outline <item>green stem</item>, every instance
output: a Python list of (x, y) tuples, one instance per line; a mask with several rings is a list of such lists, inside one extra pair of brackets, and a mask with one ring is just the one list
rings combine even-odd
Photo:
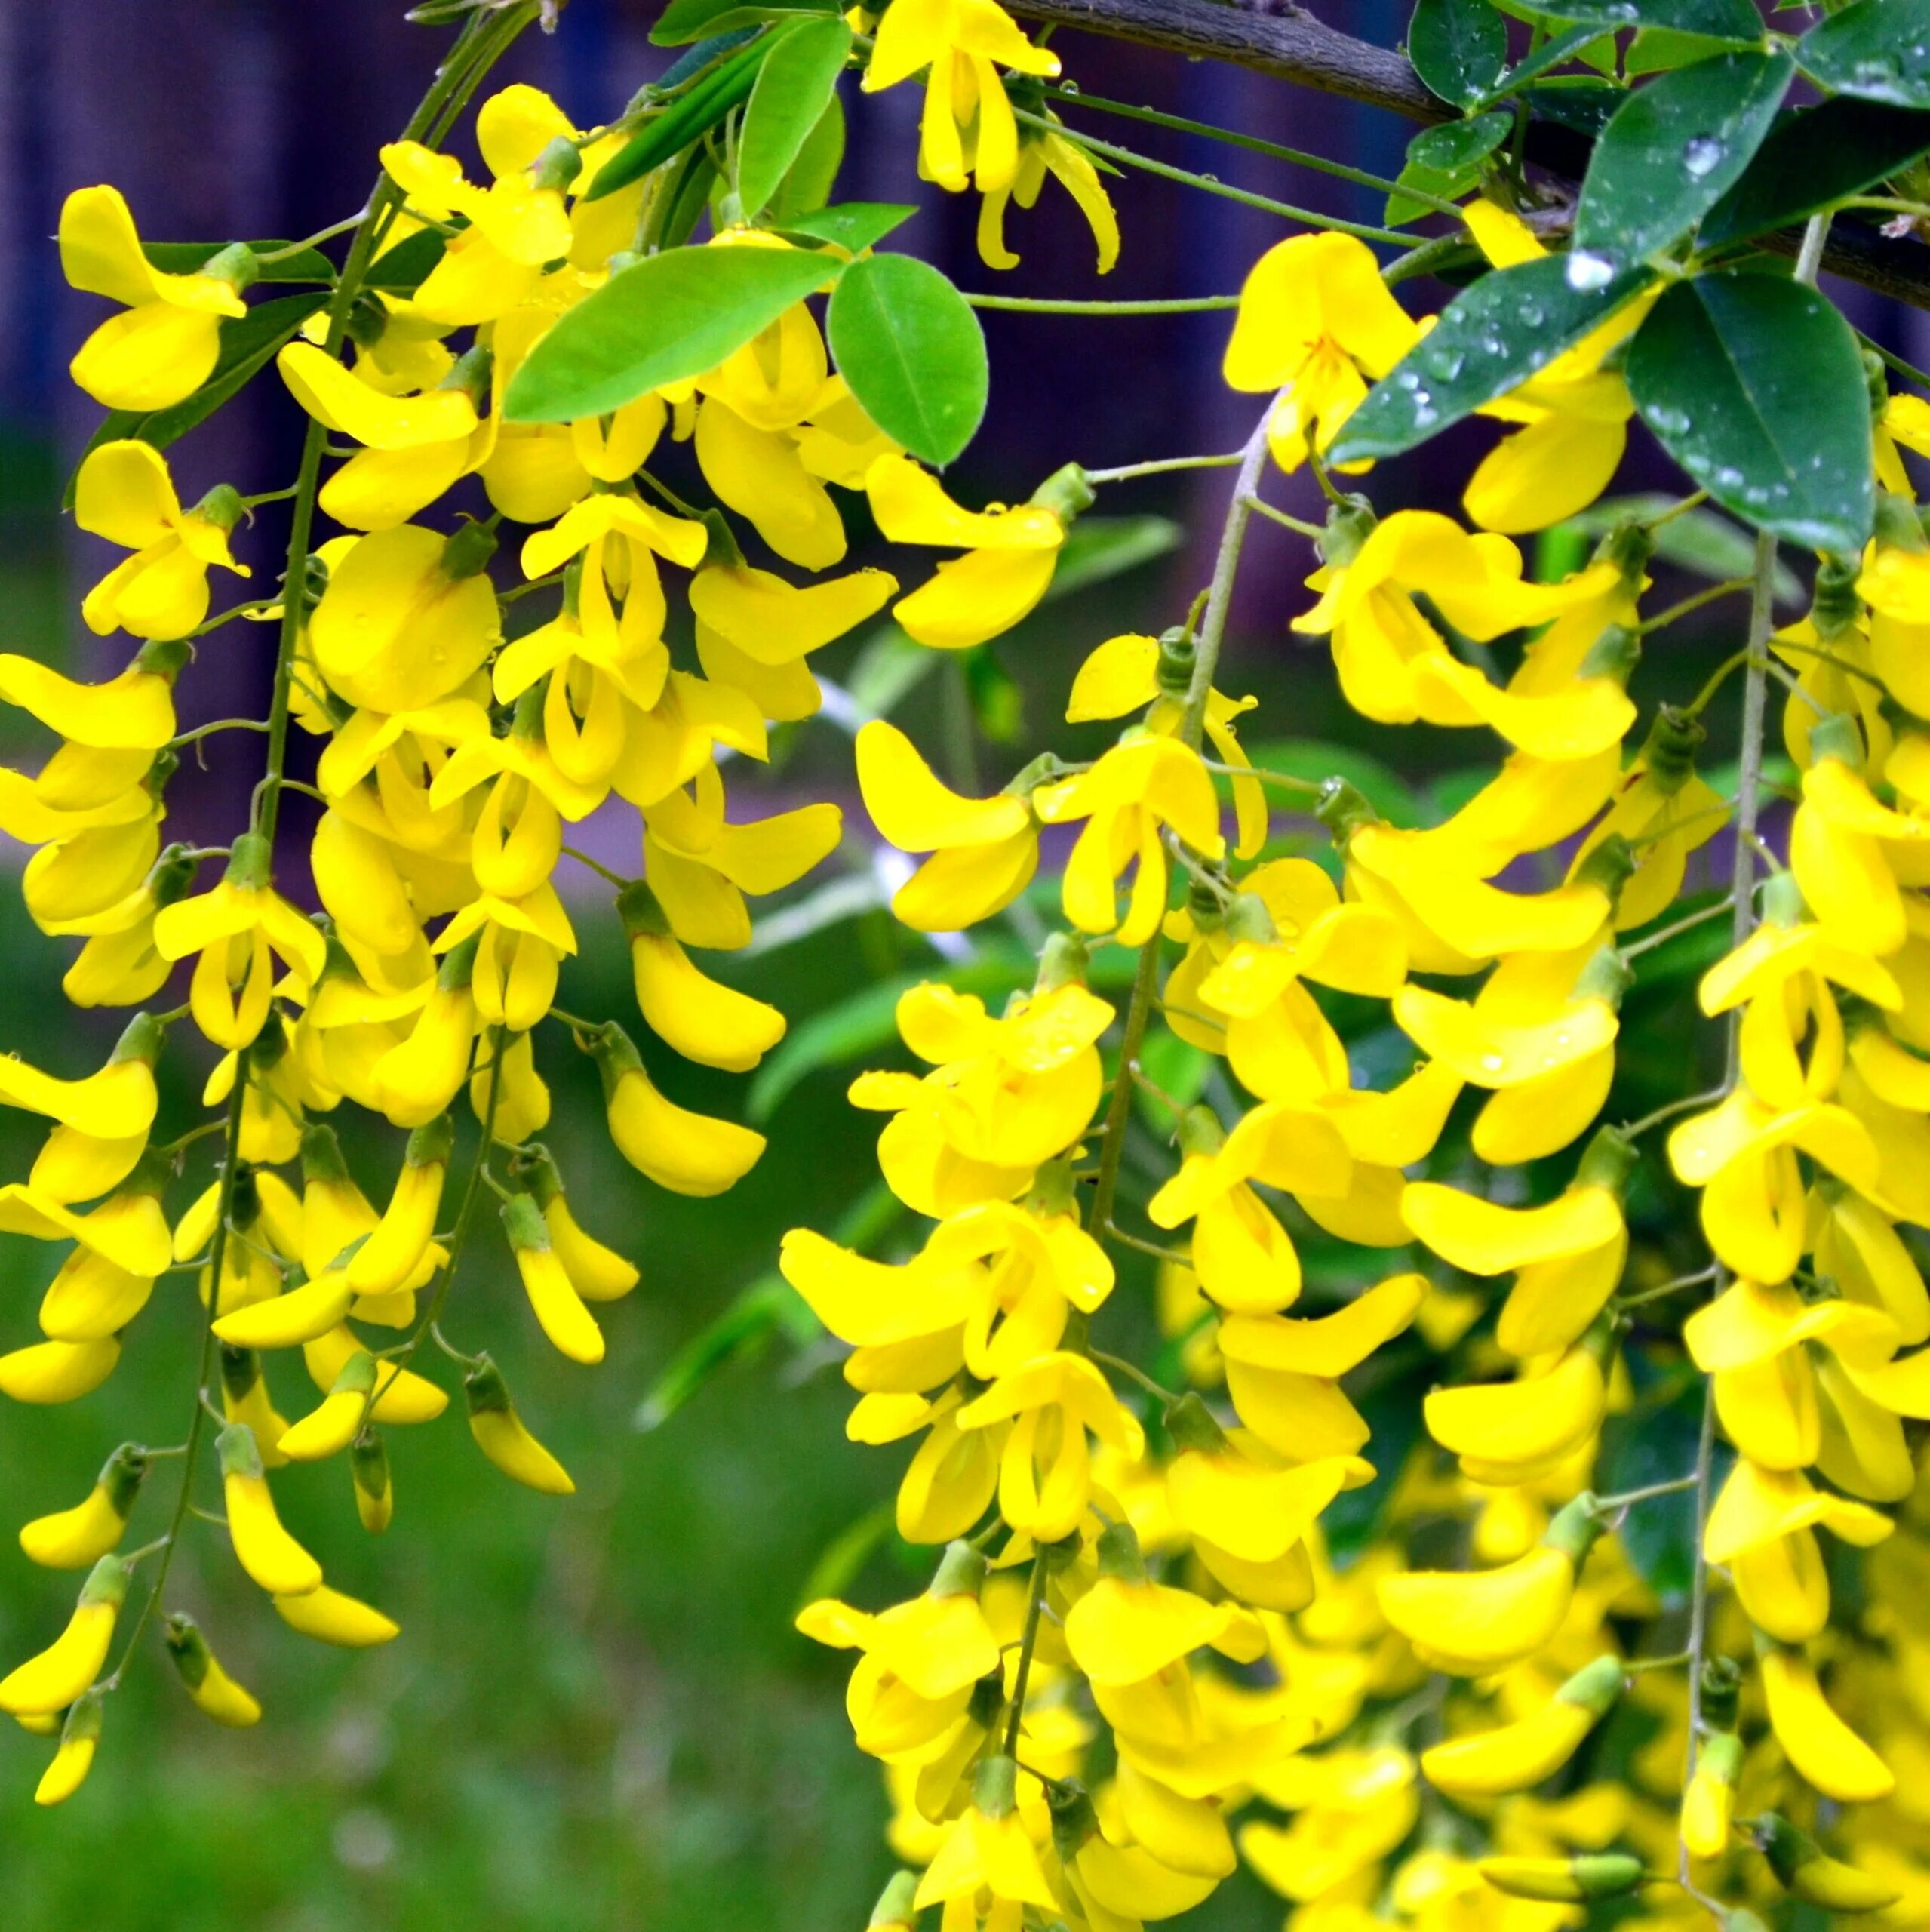
[(1023, 1710), (1043, 1610), (1046, 1578), (1045, 1556), (1041, 1550), (1034, 1554), (1019, 1659), (1015, 1673), (1004, 1742), (1004, 1755), (1016, 1758), (1020, 1734)]
[(195, 1404), (183, 1445), (181, 1479), (161, 1547), (156, 1572), (125, 1642), (118, 1663), (106, 1681), (106, 1688), (116, 1689), (160, 1601), (191, 1504), (198, 1454), (206, 1430), (209, 1385), (215, 1350), (214, 1321), (217, 1318), (222, 1273), (241, 1164), (235, 1156), (247, 1083), (247, 1055), (240, 1054), (224, 1122), (226, 1156), (222, 1172), (216, 1226), (209, 1256), (208, 1291), (199, 1341)]
[(1026, 109), (1014, 109), (1016, 118), (1022, 124), (1059, 136), (1108, 159), (1280, 217), (1298, 225), (1350, 235), (1360, 240), (1405, 248), (1412, 238), (1381, 227), (1355, 223), (1235, 188), (1215, 179), (1155, 160), (1128, 149), (1066, 128)]
[[(479, 1141), (450, 1236), (448, 1257), (437, 1278), (427, 1307), (405, 1344), (393, 1355), (383, 1357), (396, 1363), (398, 1374), (407, 1369), (426, 1336), (434, 1331), (445, 1307), (467, 1241), (476, 1204), (486, 1180), (493, 1184), (494, 1178), (487, 1171), (493, 1145), (493, 1129), (501, 1090), (501, 1064), (507, 1038), (507, 1029), (499, 1024), (491, 1029), (488, 1081)], [(362, 1422), (365, 1426), (376, 1399), (373, 1388), (364, 1403)]]
[(1182, 740), (1197, 752), (1200, 748), (1206, 706), (1226, 629), (1232, 591), (1260, 478), (1268, 456), (1268, 426), (1275, 403), (1268, 401), (1245, 446), (1225, 518), (1205, 608), (1201, 618), (1180, 733)]
[(1087, 482), (1096, 485), (1121, 482), (1144, 476), (1179, 471), (1225, 467), (1237, 464), (1242, 460), (1242, 454), (1237, 451), (1228, 454), (1159, 459), (1110, 469), (1087, 470), (1084, 472)]
[(1210, 139), (1387, 193), (1396, 192), (1437, 212), (1460, 218), (1461, 210), (1451, 201), (1400, 186), (1391, 180), (1320, 155), (1149, 108), (1130, 106), (1062, 87), (1055, 97), (1062, 104), (1087, 108), (1171, 130)]

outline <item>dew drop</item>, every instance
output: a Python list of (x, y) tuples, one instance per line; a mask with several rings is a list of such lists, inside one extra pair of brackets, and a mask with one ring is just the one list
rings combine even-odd
[(1725, 143), (1712, 137), (1697, 136), (1686, 143), (1683, 152), (1683, 167), (1692, 178), (1700, 180), (1713, 172), (1726, 159), (1727, 151)]
[(1566, 259), (1564, 277), (1570, 287), (1580, 291), (1603, 288), (1613, 279), (1615, 271), (1612, 263), (1601, 257), (1582, 250), (1571, 252)]

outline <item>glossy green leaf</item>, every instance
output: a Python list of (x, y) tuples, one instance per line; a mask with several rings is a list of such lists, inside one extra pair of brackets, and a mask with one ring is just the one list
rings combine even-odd
[(1818, 85), (1836, 93), (1895, 106), (1930, 109), (1930, 0), (1857, 0), (1855, 3), (1815, 26), (1797, 44), (1796, 58), (1804, 72)]
[(803, 297), (838, 275), (843, 265), (820, 253), (760, 247), (676, 248), (628, 266), (559, 320), (536, 345), (512, 380), (504, 406), (508, 420), (518, 422), (565, 421), (609, 412), (665, 383), (681, 380), (711, 369)]
[(1930, 112), (1845, 97), (1827, 99), (1811, 110), (1781, 116), (1741, 180), (1703, 220), (1698, 238), (1704, 247), (1742, 238), (1803, 220), (1845, 196), (1862, 193), (1884, 181), (1930, 150)]
[(1616, 266), (1636, 261), (1679, 242), (1739, 180), (1769, 133), (1793, 69), (1787, 54), (1778, 51), (1727, 53), (1664, 75), (1632, 94), (1604, 131), (1590, 163), (1575, 219), (1575, 247)]
[[(262, 284), (332, 281), (335, 269), (327, 257), (315, 248), (303, 248), (278, 260), (260, 260), (289, 247), (284, 241), (259, 240), (247, 245), (257, 255), (257, 281)], [(192, 273), (230, 245), (225, 243), (142, 242), (141, 253), (151, 265), (165, 273)]]
[(1514, 124), (1511, 115), (1497, 110), (1424, 129), (1410, 142), (1395, 193), (1388, 195), (1385, 218), (1391, 225), (1399, 225), (1431, 211), (1428, 203), (1398, 191), (1405, 188), (1440, 198), (1456, 198), (1475, 184), (1487, 159), (1507, 137)]
[[(1598, 29), (1587, 24), (1572, 27), (1535, 48), (1489, 91), (1478, 104), (1486, 106), (1506, 99), (1570, 61), (1579, 60), (1595, 65), (1593, 51), (1603, 45), (1604, 38)], [(1622, 97), (1622, 90), (1615, 89), (1618, 101)]]
[(624, 147), (600, 168), (584, 198), (592, 202), (613, 193), (653, 170), (719, 125), (750, 96), (764, 60), (783, 36), (771, 33), (761, 37), (729, 55), (683, 93), (647, 118)]
[(856, 202), (822, 208), (782, 223), (785, 235), (834, 245), (854, 254), (872, 246), (919, 211), (914, 205)]
[(745, 4), (745, 0), (672, 0), (650, 32), (650, 38), (658, 45), (686, 45), (721, 33), (775, 20), (782, 20), (805, 13), (836, 17), (837, 10), (829, 0), (797, 0), (797, 4), (787, 4), (787, 0), (758, 0), (758, 4)]
[(1858, 553), (1869, 536), (1873, 510), (1871, 431), (1867, 387), (1855, 336), (1833, 306), (1813, 289), (1771, 275), (1738, 269), (1706, 275), (1669, 289), (1645, 321), (1630, 346), (1625, 370), (1631, 394), (1649, 426), (1691, 478), (1719, 503), (1747, 521), (1803, 547), (1842, 554)]
[(1558, 0), (1544, 11), (1556, 18), (1613, 28), (1637, 27), (1665, 29), (1741, 46), (1759, 45), (1764, 38), (1763, 23), (1753, 0)]
[(856, 401), (878, 427), (911, 452), (936, 465), (948, 463), (967, 445), (983, 417), (988, 391), (988, 367), (982, 331), (973, 311), (940, 271), (908, 255), (865, 257), (853, 263), (841, 279), (828, 309), (825, 334), (837, 365)]
[(1575, 257), (1553, 256), (1486, 275), (1454, 299), (1431, 331), (1374, 389), (1343, 428), (1329, 457), (1336, 463), (1384, 457), (1414, 448), (1527, 380), (1631, 298), (1649, 279), (1643, 270), (1578, 275)]
[(1417, 0), (1408, 32), (1409, 57), (1421, 80), (1434, 94), (1463, 109), (1473, 106), (1498, 83), (1507, 66), (1507, 40), (1505, 22), (1487, 0)]
[(435, 229), (423, 229), (386, 248), (371, 265), (365, 280), (367, 286), (395, 294), (413, 294), (441, 261), (447, 248), (446, 238)]
[(738, 142), (738, 189), (742, 211), (748, 219), (764, 208), (825, 112), (850, 51), (853, 32), (842, 18), (829, 17), (801, 21), (780, 35), (760, 67), (745, 113)]
[(324, 291), (257, 303), (244, 317), (225, 319), (220, 327), (219, 359), (208, 380), (189, 397), (164, 409), (146, 412), (111, 411), (89, 440), (88, 450), (115, 440), (138, 439), (164, 449), (204, 420), (241, 389), (294, 335), (301, 325), (323, 306), (329, 298)]
[(767, 219), (780, 229), (792, 221), (822, 214), (833, 194), (846, 149), (846, 120), (841, 101), (834, 92), (766, 207)]

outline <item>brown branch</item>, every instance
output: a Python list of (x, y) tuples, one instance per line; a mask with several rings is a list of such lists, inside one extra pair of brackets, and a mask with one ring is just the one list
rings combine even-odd
[(1405, 57), (1329, 27), (1295, 6), (1278, 14), (1261, 13), (1209, 0), (1011, 0), (1011, 11), (1030, 17), (1122, 38), (1191, 57), (1219, 59), (1425, 121), (1453, 118), (1453, 109), (1429, 91)]
[[(1331, 28), (1295, 5), (1274, 14), (1215, 0), (1007, 0), (1012, 11), (1022, 16), (1133, 42), (1192, 57), (1218, 60), (1433, 123), (1453, 118), (1453, 109), (1428, 91), (1404, 55)], [(1930, 252), (1920, 243), (1891, 241), (1837, 223), (1822, 264), (1831, 275), (1913, 306), (1930, 310)], [(1585, 165), (1585, 144), (1569, 129), (1538, 122), (1531, 131), (1529, 157), (1572, 186)], [(1759, 238), (1758, 245), (1779, 254), (1795, 254), (1802, 231), (1792, 229)]]

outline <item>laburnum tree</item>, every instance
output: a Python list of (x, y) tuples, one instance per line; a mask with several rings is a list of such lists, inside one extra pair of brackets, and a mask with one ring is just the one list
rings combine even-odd
[[(72, 481), (78, 525), (128, 552), (81, 614), (124, 663), (103, 681), (0, 656), (0, 698), (32, 714), (51, 742), (35, 775), (0, 773), (0, 828), (36, 849), (23, 881), (75, 1005), (131, 1011), (106, 1064), (81, 1078), (0, 1060), (0, 1102), (45, 1118), (26, 1178), (0, 1187), (0, 1229), (59, 1245), (40, 1338), (0, 1357), (0, 1390), (29, 1403), (86, 1402), (106, 1455), (92, 1490), (20, 1531), (35, 1561), (83, 1577), (70, 1621), (0, 1682), (0, 1708), (51, 1743), (45, 1804), (79, 1789), (115, 1693), (164, 1644), (196, 1705), (229, 1726), (263, 1708), (169, 1593), (190, 1537), (231, 1546), (275, 1613), (300, 1636), (367, 1646), (399, 1637), (281, 1526), (275, 1487), (330, 1462), (363, 1530), (388, 1524), (389, 1447), (459, 1397), (487, 1462), (503, 1476), (567, 1495), (456, 1290), (472, 1244), (513, 1254), (533, 1321), (582, 1364), (637, 1281), (540, 1140), (557, 1055), (593, 1056), (620, 1154), (652, 1186), (715, 1197), (754, 1167), (810, 1155), (668, 1098), (646, 1071), (640, 1026), (672, 1056), (746, 1073), (800, 1045), (715, 957), (745, 947), (750, 903), (812, 871), (841, 837), (830, 803), (733, 817), (731, 761), (759, 761), (775, 728), (825, 729), (848, 746), (867, 826), (904, 857), (894, 912), (917, 934), (999, 937), (969, 976), (942, 947), (896, 1004), (896, 1064), (858, 1073), (884, 1186), (844, 1222), (798, 1229), (776, 1257), (793, 1327), (845, 1349), (850, 1434), (896, 1457), (895, 1529), (931, 1580), (910, 1601), (865, 1608), (826, 1595), (797, 1620), (853, 1657), (847, 1706), (859, 1746), (884, 1765), (902, 1869), (873, 1925), (946, 1932), (1123, 1932), (1204, 1900), (1242, 1859), (1286, 1902), (1291, 1932), (1824, 1923), (1820, 1913), (1930, 1925), (1922, 1671), (1930, 1655), (1930, 1522), (1917, 1480), (1930, 1416), (1930, 379), (1858, 333), (1821, 285), (1930, 302), (1930, 0), (1417, 0), (1404, 49), (1369, 46), (1295, 8), (1246, 11), (1203, 0), (671, 0), (653, 38), (679, 52), (607, 126), (579, 127), (566, 103), (490, 69), (533, 25), (570, 30), (533, 0), (428, 0), (424, 27), (453, 36), (364, 207), (321, 235), (279, 244), (146, 240), (110, 186), (69, 196), (58, 245), (69, 280), (103, 300), (73, 380), (107, 412)], [(1223, 373), (1251, 431), (1232, 453), (1065, 465), (1026, 501), (962, 502), (940, 473), (967, 447), (990, 379), (970, 301), (891, 242), (911, 209), (837, 198), (850, 90), (920, 91), (917, 166), (934, 192), (976, 198), (977, 248), (991, 271), (1043, 192), (1063, 192), (1107, 271), (1132, 238), (1106, 186), (1150, 167), (1176, 194), (1235, 192), (1277, 223), (1226, 320)], [(902, 661), (984, 681), (993, 648), (1062, 581), (1080, 520), (1108, 491), (1171, 470), (1230, 475), (1200, 592), (1080, 641), (1064, 716), (1111, 741), (1091, 758), (1046, 752), (988, 793), (938, 777), (888, 694), (826, 694), (812, 654), (889, 620)], [(1489, 763), (1479, 786), (1417, 823), (1381, 808), (1360, 764), (1248, 757), (1252, 700), (1220, 687), (1229, 603), (1249, 544), (1297, 552), (1339, 697), (1360, 718), (1462, 734)], [(1397, 180), (1270, 140), (1079, 94), (1055, 26), (1231, 62), (1397, 110), (1421, 124)], [(1326, 219), (1188, 173), (1095, 131), (1122, 120), (1325, 168), (1385, 198), (1381, 225)], [(249, 478), (185, 505), (166, 454), (253, 381), (284, 386), (309, 423), (293, 480)], [(114, 1371), (151, 1296), (199, 1297), (180, 1441), (113, 1446)], [(168, 790), (185, 749), (217, 732), (254, 734), (260, 779), (226, 844), (163, 843)], [(1479, 417), (1492, 423), (1456, 513), (1376, 507), (1375, 464)], [(266, 716), (177, 728), (183, 679), (220, 682), (216, 629), (271, 624), (278, 642)], [(620, 931), (634, 966), (635, 1011), (559, 1008), (585, 920)], [(241, 518), (281, 519), (279, 580), (210, 614)], [(1705, 607), (1733, 623), (1735, 648), (1710, 675), (1671, 685), (1667, 633)], [(373, 1115), (388, 1170), (365, 1189), (343, 1152), (338, 1109)], [(1037, 300), (1093, 324), (1091, 401), (1108, 397), (1107, 315), (1136, 304)], [(622, 872), (573, 842), (591, 814), (629, 813)], [(198, 1112), (163, 1119), (155, 1069), (177, 1054), (201, 1085)], [(1633, 438), (1678, 486), (1615, 494)], [(1698, 770), (1716, 708), (1739, 717), (1739, 756)], [(1306, 472), (1327, 506), (1307, 522), (1267, 500)], [(847, 562), (847, 522), (864, 512), (892, 569)], [(1654, 608), (1659, 554), (1713, 580)], [(284, 835), (291, 789), (321, 808), (306, 851)]]

